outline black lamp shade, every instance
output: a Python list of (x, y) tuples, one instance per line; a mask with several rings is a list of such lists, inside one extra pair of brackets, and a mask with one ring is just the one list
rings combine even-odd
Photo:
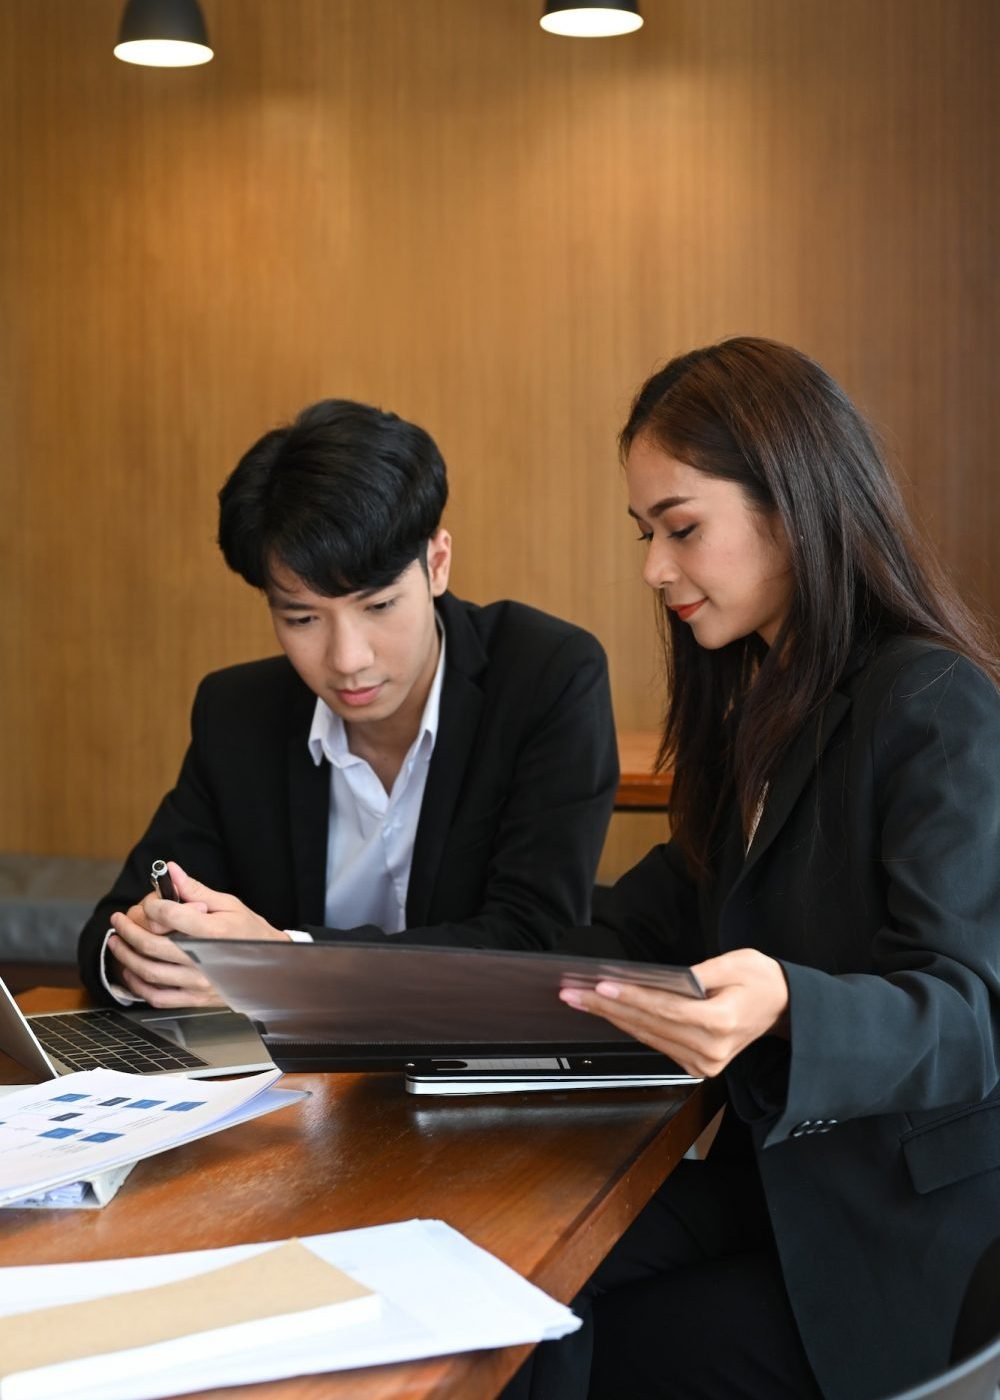
[(155, 66), (186, 66), (207, 62), (213, 55), (198, 0), (128, 0), (122, 18), (115, 50), (116, 56), (126, 61)]
[(117, 43), (122, 43), (160, 39), (199, 44), (209, 48), (207, 31), (198, 0), (128, 0), (121, 22)]

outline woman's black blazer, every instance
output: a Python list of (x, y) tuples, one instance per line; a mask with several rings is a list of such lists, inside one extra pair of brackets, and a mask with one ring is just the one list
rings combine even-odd
[(1000, 694), (976, 666), (930, 643), (894, 637), (855, 659), (817, 721), (804, 729), (770, 786), (760, 824), (747, 856), (735, 819), (716, 880), (699, 893), (686, 876), (675, 848), (661, 845), (616, 885), (607, 918), (614, 937), (595, 929), (589, 946), (645, 960), (690, 963), (726, 950), (752, 946), (782, 961), (790, 992), (790, 1038), (764, 1037), (737, 1057), (725, 1074), (730, 1106), (750, 1129), (790, 1298), (811, 1364), (829, 1400), (876, 1400), (946, 1367), (962, 1294), (979, 1254), (1000, 1232)]

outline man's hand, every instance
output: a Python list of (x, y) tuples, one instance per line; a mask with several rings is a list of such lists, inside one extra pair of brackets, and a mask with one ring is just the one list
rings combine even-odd
[(185, 952), (163, 934), (171, 930), (165, 928), (160, 932), (150, 932), (127, 914), (115, 913), (110, 916), (114, 932), (108, 941), (108, 951), (115, 961), (112, 972), (130, 994), (158, 1008), (225, 1005), (202, 972)]
[(186, 952), (163, 935), (176, 932), (202, 938), (288, 939), (286, 934), (276, 929), (233, 896), (212, 890), (187, 876), (175, 862), (168, 865), (181, 902), (165, 900), (153, 893), (127, 912), (110, 916), (114, 933), (107, 943), (128, 992), (158, 1008), (226, 1005)]
[(674, 1060), (689, 1074), (701, 1077), (716, 1077), (749, 1044), (768, 1033), (785, 1035), (789, 991), (780, 963), (754, 949), (738, 949), (692, 967), (709, 994), (705, 1000), (610, 980), (599, 982), (593, 992), (567, 987), (560, 992), (560, 999), (575, 1008), (596, 1014)]
[(287, 934), (273, 927), (233, 895), (213, 890), (188, 876), (175, 862), (170, 862), (169, 867), (180, 902), (163, 900), (152, 894), (146, 897), (142, 906), (148, 919), (171, 932), (183, 933), (193, 937), (289, 941)]

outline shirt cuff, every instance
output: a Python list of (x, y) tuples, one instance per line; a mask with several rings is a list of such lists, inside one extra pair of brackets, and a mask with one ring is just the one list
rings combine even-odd
[(284, 929), (283, 931), (291, 941), (299, 943), (310, 943), (314, 942), (313, 936), (307, 932), (289, 929)]
[(124, 988), (117, 984), (110, 981), (108, 974), (107, 952), (108, 940), (115, 930), (108, 928), (100, 951), (99, 966), (100, 979), (104, 987), (111, 997), (119, 1004), (123, 1006), (131, 1006), (139, 1003), (141, 999), (133, 996)]

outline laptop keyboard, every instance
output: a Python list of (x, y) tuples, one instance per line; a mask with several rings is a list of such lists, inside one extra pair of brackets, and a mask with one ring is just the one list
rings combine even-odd
[(44, 1048), (72, 1070), (103, 1069), (145, 1074), (202, 1067), (205, 1061), (142, 1026), (122, 1018), (111, 1010), (96, 1010), (61, 1016), (34, 1016), (29, 1023)]

